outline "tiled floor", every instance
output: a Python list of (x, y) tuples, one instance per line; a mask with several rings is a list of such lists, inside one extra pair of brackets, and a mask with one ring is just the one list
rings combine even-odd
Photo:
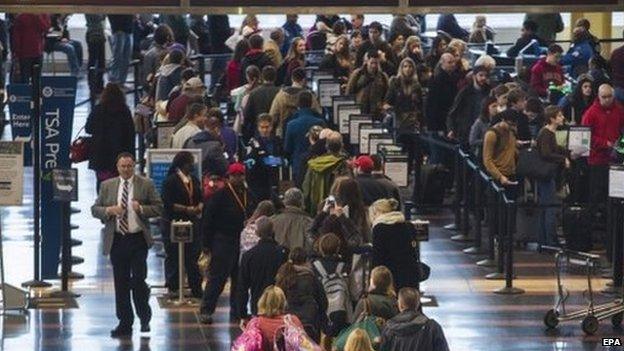
[[(547, 331), (542, 322), (543, 314), (553, 306), (555, 287), (553, 259), (548, 256), (524, 251), (517, 252), (517, 278), (514, 284), (527, 290), (527, 294), (514, 296), (494, 295), (492, 290), (503, 286), (504, 282), (484, 280), (483, 276), (493, 270), (473, 265), (477, 258), (460, 252), (466, 245), (450, 241), (451, 233), (440, 228), (451, 216), (437, 216), (433, 221), (431, 240), (422, 244), (422, 257), (432, 268), (432, 276), (424, 285), (427, 294), (435, 296), (439, 306), (426, 308), (424, 312), (439, 322), (443, 327), (452, 350), (603, 350), (601, 336), (623, 336), (622, 329), (613, 329), (608, 321), (603, 321), (596, 336), (584, 337), (578, 322), (563, 323), (556, 331)], [(224, 299), (217, 311), (215, 323), (210, 326), (199, 325), (194, 309), (166, 310), (158, 308), (156, 295), (162, 293), (162, 289), (153, 289), (150, 303), (154, 311), (151, 338), (143, 339), (136, 335), (130, 340), (120, 341), (109, 338), (109, 331), (115, 324), (111, 266), (107, 258), (101, 255), (100, 223), (91, 217), (89, 209), (95, 196), (93, 173), (83, 163), (78, 165), (80, 177), (80, 202), (72, 204), (83, 211), (72, 216), (72, 223), (79, 224), (80, 228), (72, 233), (74, 237), (83, 241), (83, 245), (74, 249), (74, 254), (85, 258), (85, 263), (74, 268), (86, 277), (73, 283), (72, 289), (82, 295), (78, 300), (79, 308), (67, 310), (30, 310), (26, 315), (6, 314), (2, 319), (0, 350), (72, 350), (83, 351), (116, 350), (228, 350), (232, 336), (237, 333), (238, 327), (228, 323), (228, 310)], [(24, 207), (0, 209), (5, 252), (7, 282), (16, 285), (32, 278), (32, 189), (27, 187)], [(149, 255), (149, 282), (154, 285), (163, 285), (163, 259), (156, 254), (162, 249), (156, 245)], [(570, 301), (570, 308), (581, 308), (583, 301), (580, 295), (585, 282), (580, 275), (569, 281), (574, 298)], [(83, 106), (76, 110), (75, 131), (82, 126), (87, 114), (87, 107)], [(32, 173), (26, 172), (26, 184), (32, 184)], [(595, 279), (596, 287), (602, 288), (604, 281)], [(599, 296), (600, 301), (609, 301), (609, 297)]]

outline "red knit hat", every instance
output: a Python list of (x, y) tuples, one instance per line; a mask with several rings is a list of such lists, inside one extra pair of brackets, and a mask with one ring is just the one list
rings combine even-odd
[(245, 166), (241, 163), (240, 163), (236, 162), (238, 163), (233, 163), (229, 165), (227, 172), (227, 175), (235, 175), (239, 174), (244, 175), (245, 173)]
[(374, 163), (371, 157), (367, 155), (361, 155), (355, 160), (354, 165), (358, 167), (363, 171), (365, 172), (369, 172), (373, 171), (374, 167)]

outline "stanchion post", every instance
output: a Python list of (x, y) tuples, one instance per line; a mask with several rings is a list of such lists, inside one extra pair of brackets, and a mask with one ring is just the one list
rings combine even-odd
[[(198, 65), (199, 77), (201, 81), (205, 83), (205, 71), (206, 73), (205, 64), (205, 57), (202, 55), (201, 54), (198, 58)], [(211, 73), (211, 85), (213, 85), (212, 82), (213, 78)], [(214, 62), (214, 59), (211, 58), (212, 62)]]
[(69, 291), (68, 285), (72, 262), (71, 247), (71, 243), (70, 202), (61, 202), (57, 204), (60, 206), (61, 220), (62, 249), (61, 256), (61, 291), (58, 291), (51, 294), (51, 297), (60, 298), (69, 298), (80, 296)]
[(506, 263), (505, 268), (505, 287), (494, 291), (497, 294), (509, 295), (522, 294), (526, 291), (522, 289), (513, 287), (514, 270), (513, 269), (513, 226), (515, 222), (513, 219), (516, 212), (516, 201), (505, 202), (503, 198), (504, 205), (505, 217), (504, 227), (505, 226), (504, 234)]
[(94, 107), (96, 102), (96, 95), (94, 91), (95, 87), (95, 81), (97, 74), (96, 68), (95, 66), (91, 66), (90, 65), (88, 74), (89, 96), (89, 100), (91, 111)]
[(495, 225), (496, 231), (495, 237), (497, 245), (496, 246), (496, 253), (498, 257), (496, 259), (496, 272), (486, 275), (486, 279), (495, 280), (504, 279), (504, 254), (503, 250), (504, 246), (505, 235), (507, 224), (507, 213), (502, 191), (499, 190), (495, 192), (496, 196), (496, 205), (495, 209), (497, 212)]
[(623, 279), (624, 249), (623, 245), (624, 245), (623, 207), (622, 201), (618, 199), (613, 199), (612, 202), (612, 213), (614, 216), (614, 220), (612, 221), (613, 245), (613, 287), (622, 287)]
[(472, 205), (473, 203), (473, 213), (474, 231), (475, 235), (474, 240), (474, 246), (464, 249), (463, 252), (467, 254), (482, 254), (481, 246), (482, 234), (481, 222), (483, 210), (482, 207), (482, 184), (480, 175), (478, 169), (473, 173), (473, 181), (474, 191)]
[(488, 219), (487, 223), (488, 229), (488, 247), (487, 252), (488, 256), (487, 258), (476, 263), (479, 266), (487, 267), (491, 267), (495, 266), (495, 251), (494, 236), (497, 230), (496, 222), (497, 214), (497, 210), (495, 198), (495, 194), (494, 190), (490, 186), (492, 182), (487, 182), (486, 191), (487, 191), (486, 198), (484, 203), (487, 207), (488, 211), (487, 215)]
[(33, 121), (32, 126), (33, 152), (33, 205), (34, 239), (33, 252), (34, 250), (34, 276), (33, 280), (22, 283), (23, 287), (39, 288), (52, 286), (48, 282), (41, 281), (40, 260), (40, 248), (41, 236), (40, 232), (41, 228), (40, 224), (41, 216), (40, 210), (41, 198), (41, 125), (41, 65), (34, 65), (31, 73), (32, 85), (32, 117)]
[[(454, 201), (454, 215), (455, 219), (454, 221), (456, 230), (460, 231), (461, 221), (461, 207), (460, 198), (461, 194), (457, 191), (456, 191)], [(455, 166), (455, 175), (454, 177), (457, 183), (456, 189), (459, 190), (459, 182), (462, 181), (461, 176), (462, 157), (461, 156), (459, 147), (456, 147), (455, 150), (456, 159)]]

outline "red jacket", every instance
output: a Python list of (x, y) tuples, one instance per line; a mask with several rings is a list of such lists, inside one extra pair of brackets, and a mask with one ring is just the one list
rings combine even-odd
[(582, 118), (582, 125), (591, 127), (591, 146), (590, 155), (588, 161), (589, 165), (609, 165), (612, 147), (608, 146), (607, 142), (615, 143), (618, 139), (624, 129), (624, 108), (619, 103), (615, 102), (609, 107), (603, 107), (597, 98), (584, 114)]
[(168, 108), (167, 107), (168, 113), (168, 120), (176, 122), (180, 121), (184, 116), (186, 112), (187, 105), (191, 99), (189, 95), (182, 94), (170, 102)]
[(228, 62), (226, 70), (227, 70), (226, 75), (226, 81), (227, 87), (226, 85), (225, 90), (229, 94), (231, 90), (232, 90), (240, 86), (241, 76), (241, 67), (242, 67), (241, 63), (233, 60)]
[(44, 39), (50, 25), (50, 16), (44, 14), (40, 15), (24, 13), (17, 15), (13, 24), (11, 42), (11, 49), (14, 56), (18, 59), (41, 57), (43, 55), (44, 43)]
[(531, 76), (530, 85), (540, 96), (545, 97), (547, 96), (549, 83), (552, 82), (558, 86), (564, 84), (564, 75), (562, 67), (559, 65), (552, 65), (546, 62), (546, 58), (542, 58), (537, 61), (531, 69)]

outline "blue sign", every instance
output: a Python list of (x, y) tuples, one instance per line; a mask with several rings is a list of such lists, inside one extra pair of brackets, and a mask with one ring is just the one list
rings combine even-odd
[(189, 152), (193, 155), (195, 163), (193, 173), (194, 171), (197, 177), (201, 182), (201, 160), (202, 158), (200, 149), (148, 149), (146, 155), (147, 175), (153, 182), (158, 193), (161, 193), (162, 186), (167, 176), (175, 155), (181, 151), (185, 151)]
[(61, 208), (53, 199), (54, 190), (52, 173), (54, 169), (61, 168), (67, 169), (72, 167), (69, 157), (69, 148), (71, 141), (71, 136), (75, 103), (77, 81), (75, 77), (42, 77), (41, 82), (42, 91), (41, 126), (41, 230), (42, 234), (41, 249), (41, 271), (43, 280), (57, 278), (62, 229)]
[(24, 166), (32, 166), (32, 147), (31, 143), (32, 129), (32, 110), (31, 106), (32, 96), (32, 86), (28, 84), (8, 84), (7, 89), (8, 101), (10, 117), (11, 132), (13, 140), (19, 140), (24, 141)]

